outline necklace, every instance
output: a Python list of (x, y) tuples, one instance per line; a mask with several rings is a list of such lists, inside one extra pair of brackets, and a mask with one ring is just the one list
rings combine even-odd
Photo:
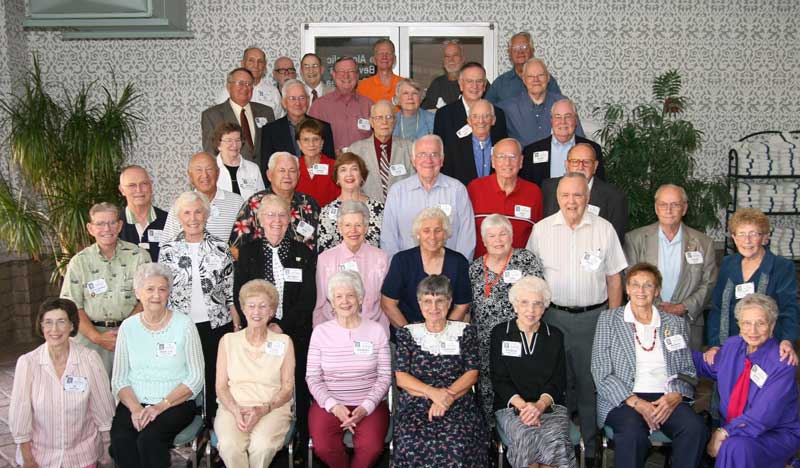
[(635, 324), (631, 324), (633, 328), (636, 342), (640, 346), (643, 351), (647, 352), (651, 352), (655, 348), (657, 336), (657, 329), (654, 327), (653, 332), (652, 342), (649, 348), (644, 346), (641, 341), (638, 335)]
[(169, 315), (169, 311), (166, 311), (161, 318), (161, 319), (154, 323), (149, 322), (146, 318), (146, 314), (143, 312), (141, 312), (141, 320), (148, 328), (156, 330), (159, 329)]
[(513, 253), (513, 249), (512, 249), (505, 261), (500, 271), (494, 280), (490, 282), (488, 277), (489, 273), (489, 269), (487, 263), (488, 253), (483, 257), (484, 275), (485, 288), (484, 289), (484, 294), (486, 298), (490, 297), (492, 289), (502, 276), (510, 260), (511, 254)]

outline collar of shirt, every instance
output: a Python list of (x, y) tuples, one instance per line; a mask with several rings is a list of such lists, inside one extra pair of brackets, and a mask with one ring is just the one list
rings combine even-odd
[(517, 175), (516, 181), (514, 187), (510, 194), (506, 194), (505, 190), (500, 186), (496, 173), (490, 175), (492, 183), (492, 187), (495, 193), (500, 194), (504, 197), (510, 196), (516, 193), (520, 188), (520, 179)]
[(117, 239), (115, 246), (115, 250), (114, 255), (110, 260), (105, 257), (100, 250), (99, 246), (95, 241), (90, 247), (93, 253), (99, 257), (102, 261), (107, 262), (113, 261), (115, 259), (119, 256), (121, 248), (121, 240)]
[(682, 222), (678, 231), (674, 238), (670, 241), (666, 236), (666, 235), (663, 231), (659, 225), (658, 233), (659, 241), (667, 245), (667, 246), (671, 246), (676, 244), (680, 244), (682, 241), (683, 230), (682, 227)]
[(339, 88), (336, 88), (331, 92), (325, 95), (327, 96), (328, 94), (332, 95), (332, 98), (339, 101), (349, 102), (352, 100), (358, 99), (358, 93), (355, 92), (355, 90), (351, 93), (344, 93), (339, 90)]
[[(554, 135), (552, 138), (551, 145), (553, 149), (562, 149), (567, 150), (572, 148), (576, 144), (575, 139), (575, 134), (565, 143), (561, 143)], [(551, 134), (552, 136), (552, 129)]]
[[(409, 178), (410, 180), (410, 190), (415, 190), (417, 189), (424, 190), (424, 188), (417, 173), (416, 177)], [(432, 190), (441, 187), (443, 188), (448, 186), (441, 173), (437, 175), (437, 176), (432, 186)]]
[[(586, 210), (585, 210), (581, 220), (576, 229), (578, 229), (586, 225), (592, 225), (594, 215)], [(556, 214), (553, 221), (553, 225), (565, 225), (567, 224), (563, 216), (563, 214), (560, 209)]]
[(343, 241), (336, 247), (340, 249), (342, 256), (346, 261), (352, 259), (358, 260), (365, 259), (365, 254), (367, 242), (366, 243), (366, 239), (361, 245), (358, 250), (354, 253), (349, 249)]
[(472, 133), (472, 143), (474, 151), (482, 151), (487, 148), (491, 150), (492, 146), (491, 136), (489, 134), (485, 140), (480, 140)]
[[(79, 367), (79, 358), (77, 354), (77, 350), (75, 346), (70, 346), (69, 348), (67, 360), (62, 377), (76, 373), (76, 368)], [(57, 379), (59, 379), (55, 372), (54, 366), (50, 357), (48, 344), (45, 342), (42, 347), (39, 357), (39, 365), (44, 367), (47, 372)]]
[(389, 138), (385, 143), (380, 142), (373, 134), (373, 141), (376, 155), (379, 159), (381, 155), (381, 145), (386, 145), (386, 150), (389, 157), (391, 160), (392, 140), (391, 134)]
[(469, 116), (470, 110), (468, 105), (463, 98), (463, 96), (462, 94), (459, 98), (463, 106), (464, 106), (465, 112), (466, 115)]
[[(661, 324), (660, 314), (655, 306), (652, 306), (652, 318), (650, 324), (640, 324), (642, 325), (654, 327), (659, 328)], [(624, 308), (623, 317), (624, 321), (630, 323), (638, 323), (635, 318), (631, 306), (629, 302)]]
[[(217, 164), (220, 171), (222, 171), (226, 165), (223, 160), (221, 155), (219, 153), (216, 157)], [(241, 166), (241, 164), (242, 158), (240, 153), (238, 156), (238, 163), (234, 166), (237, 167)]]
[(240, 106), (231, 99), (229, 99), (230, 105), (234, 112), (234, 114), (238, 119), (240, 115), (242, 109), (245, 109), (246, 114), (248, 115), (248, 119), (250, 119), (252, 114), (250, 103), (249, 103), (244, 106)]
[[(129, 207), (125, 206), (125, 211), (126, 223), (135, 225), (136, 221), (135, 217)], [(149, 209), (146, 221), (146, 226), (153, 222), (156, 218), (156, 214), (152, 204)]]

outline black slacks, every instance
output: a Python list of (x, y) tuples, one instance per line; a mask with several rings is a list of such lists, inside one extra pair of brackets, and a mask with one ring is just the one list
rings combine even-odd
[(210, 427), (216, 414), (217, 406), (215, 385), (216, 377), (216, 368), (219, 344), (223, 335), (233, 331), (233, 326), (232, 322), (212, 330), (209, 322), (195, 323), (198, 332), (204, 357), (205, 369), (205, 391), (206, 421)]
[(170, 466), (170, 455), (169, 451), (176, 435), (191, 423), (196, 413), (196, 404), (194, 400), (189, 400), (166, 410), (140, 432), (133, 425), (129, 409), (122, 403), (118, 403), (110, 431), (111, 451), (115, 464), (121, 468), (165, 468)]

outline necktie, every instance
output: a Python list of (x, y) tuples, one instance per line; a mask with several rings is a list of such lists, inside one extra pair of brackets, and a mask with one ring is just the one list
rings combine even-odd
[(746, 357), (744, 367), (736, 382), (732, 391), (726, 414), (726, 424), (741, 415), (745, 407), (748, 398), (750, 379), (750, 373), (752, 368), (752, 364), (749, 358)]
[(318, 94), (316, 90), (317, 89), (312, 89), (312, 93), (311, 91), (312, 97), (312, 103), (318, 98)]
[(250, 128), (248, 119), (244, 108), (242, 108), (240, 114), (240, 125), (241, 125), (245, 143), (248, 145), (251, 150), (253, 150), (254, 146)]
[(386, 196), (388, 190), (389, 180), (389, 164), (387, 150), (387, 144), (381, 144), (380, 146), (381, 152), (379, 164), (380, 170), (380, 174), (384, 197)]

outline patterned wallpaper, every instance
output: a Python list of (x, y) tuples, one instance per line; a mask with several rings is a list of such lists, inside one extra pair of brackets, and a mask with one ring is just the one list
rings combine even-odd
[(253, 44), (265, 48), (270, 62), (279, 55), (299, 56), (301, 25), (307, 22), (461, 22), (490, 21), (498, 25), (499, 71), (508, 68), (504, 45), (513, 32), (526, 29), (534, 35), (538, 56), (546, 61), (566, 94), (576, 100), (583, 116), (605, 102), (635, 103), (649, 97), (652, 78), (667, 69), (676, 68), (684, 75), (685, 90), (693, 103), (689, 117), (706, 133), (706, 142), (697, 159), (703, 174), (722, 174), (726, 171), (727, 151), (733, 141), (751, 132), (767, 129), (800, 129), (800, 3), (795, 0), (713, 0), (565, 1), (479, 0), (472, 1), (378, 0), (367, 2), (348, 0), (235, 0), (229, 1), (189, 0), (189, 25), (196, 38), (189, 40), (102, 40), (62, 41), (59, 32), (44, 30), (19, 30), (24, 0), (6, 0), (0, 15), (6, 33), (0, 36), (0, 64), (0, 93), (8, 90), (9, 78), (19, 75), (21, 65), (30, 61), (29, 52), (39, 53), (48, 82), (70, 88), (97, 79), (106, 84), (113, 74), (119, 82), (133, 81), (144, 94), (141, 110), (147, 118), (130, 161), (145, 165), (155, 176), (158, 204), (166, 208), (174, 196), (185, 188), (185, 162), (201, 146), (199, 116), (224, 81), (224, 73), (238, 63), (243, 47)]

